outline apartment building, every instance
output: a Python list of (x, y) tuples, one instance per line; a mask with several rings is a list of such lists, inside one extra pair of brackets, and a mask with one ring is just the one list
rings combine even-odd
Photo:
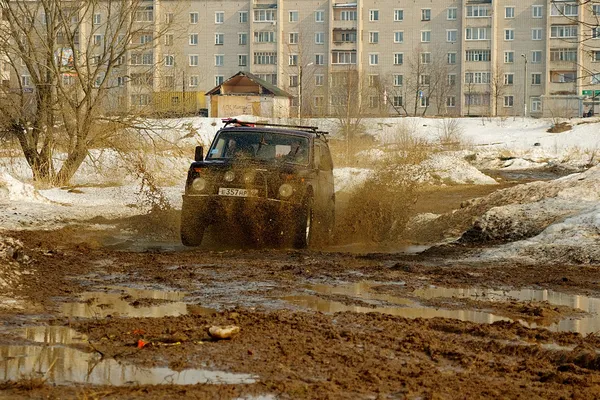
[[(294, 95), (292, 109), (302, 116), (332, 115), (341, 109), (372, 115), (576, 115), (586, 112), (600, 97), (600, 0), (579, 5), (577, 1), (541, 0), (157, 0), (144, 2), (146, 11), (135, 16), (149, 25), (147, 33), (132, 38), (142, 46), (139, 51), (130, 51), (122, 66), (114, 70), (115, 104), (163, 109), (187, 103), (191, 112), (203, 106), (202, 94), (239, 71), (248, 71)], [(98, 12), (89, 23), (100, 24), (107, 17)], [(144, 51), (143, 43), (151, 43)]]

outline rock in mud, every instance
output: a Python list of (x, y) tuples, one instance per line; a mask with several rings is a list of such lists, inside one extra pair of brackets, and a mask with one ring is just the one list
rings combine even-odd
[(210, 336), (214, 339), (218, 339), (221, 340), (226, 339), (230, 339), (236, 335), (240, 332), (240, 327), (234, 325), (224, 326), (225, 327), (217, 326), (211, 326), (208, 331)]

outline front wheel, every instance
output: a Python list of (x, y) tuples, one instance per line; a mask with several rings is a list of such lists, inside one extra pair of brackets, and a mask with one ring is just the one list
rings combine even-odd
[(300, 249), (309, 247), (312, 241), (313, 235), (314, 210), (312, 197), (308, 197), (297, 218), (293, 247)]
[(195, 247), (200, 245), (204, 236), (205, 226), (195, 212), (193, 207), (188, 204), (184, 201), (182, 206), (180, 230), (181, 241), (184, 246)]

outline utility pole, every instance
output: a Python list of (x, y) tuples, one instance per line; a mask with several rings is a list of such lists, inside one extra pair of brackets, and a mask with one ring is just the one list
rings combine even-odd
[(528, 62), (527, 55), (525, 54), (521, 54), (521, 55), (524, 59), (524, 99), (523, 97), (524, 105), (524, 118), (528, 117), (527, 116), (527, 89), (528, 85), (527, 66)]

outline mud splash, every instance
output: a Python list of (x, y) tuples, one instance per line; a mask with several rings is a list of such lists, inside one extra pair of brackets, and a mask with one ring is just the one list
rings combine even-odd
[(60, 385), (80, 384), (121, 386), (132, 385), (159, 385), (163, 384), (178, 385), (211, 384), (251, 384), (257, 382), (257, 377), (249, 374), (241, 374), (199, 369), (190, 369), (177, 372), (166, 367), (144, 368), (125, 363), (120, 363), (113, 359), (103, 359), (96, 353), (89, 353), (70, 346), (88, 347), (86, 338), (69, 328), (57, 326), (43, 326), (21, 329), (14, 333), (37, 344), (0, 346), (0, 381), (16, 381), (26, 379), (39, 380), (45, 383)]
[[(581, 318), (565, 318), (556, 323), (545, 325), (516, 320), (525, 326), (533, 328), (539, 327), (555, 331), (566, 331), (577, 332), (585, 335), (600, 331), (600, 299), (577, 295), (570, 295), (549, 290), (522, 289), (518, 290), (459, 289), (434, 287), (416, 290), (406, 297), (402, 297), (372, 292), (374, 287), (382, 283), (361, 282), (355, 284), (339, 286), (315, 285), (307, 287), (308, 291), (313, 293), (294, 296), (287, 296), (281, 299), (301, 307), (329, 313), (344, 311), (359, 312), (379, 312), (409, 318), (426, 318), (443, 317), (478, 323), (492, 323), (498, 321), (511, 321), (511, 319), (490, 312), (464, 309), (454, 310), (428, 307), (420, 303), (418, 299), (455, 298), (467, 298), (478, 300), (505, 302), (510, 301), (544, 301), (556, 306), (567, 306), (591, 314)], [(333, 295), (333, 299), (322, 298)]]

